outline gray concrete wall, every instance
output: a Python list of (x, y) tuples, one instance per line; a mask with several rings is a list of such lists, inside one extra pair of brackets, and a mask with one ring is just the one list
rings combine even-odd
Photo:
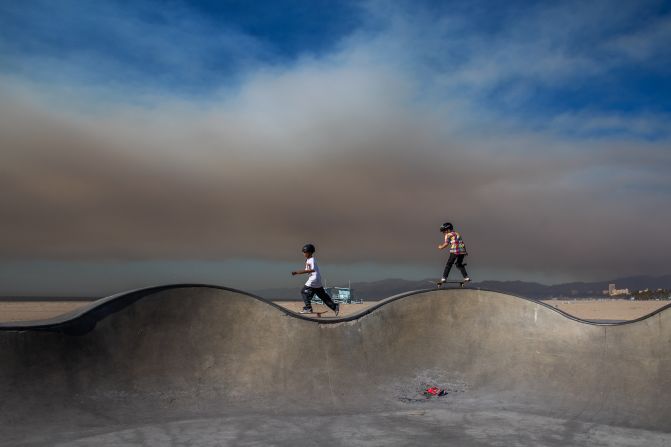
[(671, 311), (666, 310), (629, 325), (594, 325), (572, 319), (540, 303), (494, 292), (469, 289), (431, 290), (387, 300), (365, 314), (338, 321), (311, 321), (239, 291), (208, 287), (180, 286), (141, 291), (102, 300), (87, 310), (44, 323), (0, 326), (0, 435), (8, 436), (70, 424), (81, 428), (109, 423), (126, 424), (141, 420), (181, 419), (215, 414), (266, 413), (357, 413), (392, 407), (415, 394), (424, 381), (458, 389), (462, 398), (493, 405), (504, 405), (516, 410), (612, 425), (671, 431), (671, 406), (665, 397), (671, 386)]

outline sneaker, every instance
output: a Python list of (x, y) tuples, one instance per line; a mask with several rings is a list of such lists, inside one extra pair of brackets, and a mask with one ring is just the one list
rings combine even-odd
[(306, 314), (313, 313), (313, 310), (310, 308), (304, 308), (299, 312), (302, 314)]
[(469, 282), (472, 280), (468, 277), (466, 277), (462, 280), (465, 282)]
[(336, 306), (334, 310), (335, 314), (335, 316), (338, 316), (340, 309), (340, 304), (338, 303), (336, 303)]
[(445, 283), (447, 280), (446, 278), (442, 278), (438, 281), (441, 283)]

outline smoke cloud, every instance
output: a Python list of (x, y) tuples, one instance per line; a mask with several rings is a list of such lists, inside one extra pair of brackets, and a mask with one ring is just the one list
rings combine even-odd
[[(649, 113), (631, 117), (621, 114), (567, 113), (542, 121), (498, 114), (483, 102), (483, 93), (519, 74), (519, 66), (505, 65), (501, 59), (521, 57), (520, 36), (509, 35), (509, 47), (482, 47), (481, 41), (462, 41), (476, 54), (457, 68), (442, 67), (439, 76), (405, 64), (418, 58), (411, 50), (418, 28), (411, 23), (395, 21), (392, 13), (389, 28), (377, 35), (355, 34), (344, 40), (336, 52), (326, 57), (305, 57), (288, 66), (251, 70), (234, 89), (222, 86), (206, 98), (195, 100), (165, 93), (142, 96), (133, 87), (55, 88), (8, 74), (0, 79), (0, 206), (4, 211), (0, 224), (0, 260), (9, 262), (35, 259), (70, 262), (117, 260), (188, 260), (221, 261), (241, 258), (283, 262), (293, 260), (301, 246), (309, 240), (333, 263), (421, 264), (436, 257), (440, 223), (450, 221), (462, 232), (474, 265), (529, 273), (568, 275), (578, 279), (633, 273), (667, 273), (671, 257), (670, 166), (668, 116)], [(545, 55), (528, 75), (542, 80), (544, 72), (554, 72), (547, 82), (572, 82), (575, 68), (598, 72), (598, 56), (553, 60), (564, 70), (558, 73), (546, 52), (553, 37), (544, 34), (539, 46), (525, 49)], [(644, 34), (600, 46), (598, 52), (619, 51), (623, 59), (630, 58), (634, 47), (644, 45), (651, 58), (659, 52)], [(506, 98), (514, 105), (529, 92), (520, 88)], [(434, 37), (462, 28), (446, 21)]]

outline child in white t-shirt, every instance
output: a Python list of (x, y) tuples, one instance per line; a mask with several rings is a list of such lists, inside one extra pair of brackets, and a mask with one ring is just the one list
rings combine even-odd
[(335, 312), (336, 317), (339, 313), (339, 304), (334, 303), (331, 298), (326, 292), (323, 287), (319, 268), (314, 257), (315, 248), (313, 244), (307, 244), (301, 249), (306, 259), (305, 269), (300, 271), (293, 271), (291, 275), (306, 274), (310, 274), (304, 286), (301, 291), (304, 301), (304, 307), (300, 313), (313, 313), (311, 299), (315, 294), (322, 300), (325, 305)]

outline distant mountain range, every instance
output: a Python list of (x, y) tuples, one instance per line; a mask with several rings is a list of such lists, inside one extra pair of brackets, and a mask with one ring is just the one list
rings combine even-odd
[[(644, 289), (671, 289), (671, 275), (657, 277), (647, 276), (634, 276), (614, 279), (608, 281), (586, 282), (575, 282), (553, 285), (546, 285), (534, 282), (516, 281), (484, 281), (471, 283), (468, 287), (487, 289), (537, 299), (545, 299), (558, 297), (578, 298), (603, 297), (603, 291), (608, 289), (608, 285), (614, 283), (618, 289), (627, 288), (632, 291), (636, 291)], [(431, 288), (430, 280), (413, 281), (398, 279), (388, 279), (380, 281), (352, 283), (355, 295), (366, 300), (378, 300), (409, 291)], [(279, 288), (259, 290), (252, 292), (267, 299), (300, 300), (299, 287), (293, 288)]]
[[(631, 292), (646, 289), (671, 289), (671, 275), (655, 277), (649, 276), (634, 276), (614, 279), (608, 281), (586, 282), (575, 282), (553, 285), (546, 285), (534, 282), (516, 281), (483, 281), (470, 283), (469, 287), (487, 289), (535, 299), (545, 299), (558, 297), (575, 298), (603, 297), (603, 291), (608, 289), (608, 285), (612, 283), (619, 289), (628, 288)], [(352, 284), (355, 296), (360, 297), (365, 300), (379, 300), (410, 291), (432, 288), (431, 282), (436, 280), (418, 280), (387, 279), (373, 282), (357, 282)], [(254, 290), (250, 292), (265, 298), (275, 300), (301, 300), (300, 291), (300, 286), (295, 287)], [(78, 300), (85, 301), (94, 300), (101, 297), (78, 297), (68, 296), (64, 297), (26, 296), (18, 297), (14, 296), (4, 297), (0, 296), (0, 301), (67, 301)]]

